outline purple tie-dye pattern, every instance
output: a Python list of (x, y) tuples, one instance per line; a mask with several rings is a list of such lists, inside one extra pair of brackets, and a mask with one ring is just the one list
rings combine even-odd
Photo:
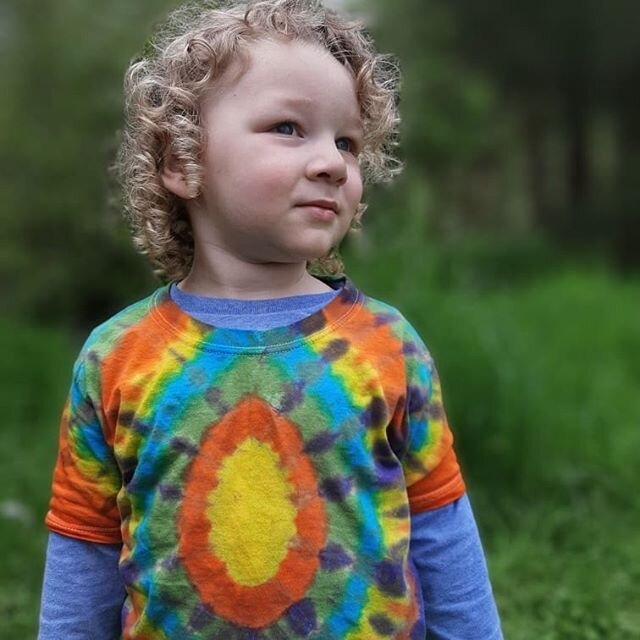
[(352, 565), (355, 560), (338, 544), (330, 544), (320, 552), (320, 561), (323, 568), (329, 571), (334, 571)]

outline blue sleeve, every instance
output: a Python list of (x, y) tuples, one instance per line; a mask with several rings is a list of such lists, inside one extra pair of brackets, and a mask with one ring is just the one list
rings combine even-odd
[(115, 640), (121, 636), (121, 610), (126, 595), (118, 568), (121, 545), (93, 543), (75, 539), (52, 532), (49, 536), (45, 566), (39, 626), (38, 640)]
[(436, 509), (412, 515), (410, 558), (417, 570), (423, 593), (428, 640), (503, 640), (499, 618), (489, 579), (486, 562), (474, 516), (467, 494), (452, 503)]

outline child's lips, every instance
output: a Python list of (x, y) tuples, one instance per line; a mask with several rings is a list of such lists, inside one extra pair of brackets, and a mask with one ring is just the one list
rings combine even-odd
[(299, 207), (306, 208), (311, 212), (313, 216), (322, 220), (332, 220), (338, 213), (339, 208), (336, 201), (328, 199), (318, 199), (315, 200), (304, 202), (297, 205)]

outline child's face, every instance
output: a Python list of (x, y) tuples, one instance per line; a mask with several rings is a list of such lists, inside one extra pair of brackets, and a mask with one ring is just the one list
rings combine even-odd
[(266, 40), (250, 45), (248, 70), (238, 77), (233, 67), (203, 108), (206, 142), (201, 206), (192, 220), (196, 238), (250, 262), (300, 262), (323, 256), (339, 243), (348, 230), (362, 195), (362, 184), (357, 154), (362, 145), (362, 125), (353, 77), (340, 63), (319, 47), (299, 41), (281, 42)]

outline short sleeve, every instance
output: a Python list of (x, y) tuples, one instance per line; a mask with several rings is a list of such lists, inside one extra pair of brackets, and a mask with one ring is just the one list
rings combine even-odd
[(465, 492), (465, 486), (453, 446), (453, 435), (448, 422), (443, 404), (440, 380), (431, 355), (418, 336), (413, 332), (413, 338), (405, 347), (407, 378), (406, 404), (403, 424), (406, 437), (406, 448), (403, 458), (403, 466), (411, 511), (415, 513), (440, 507), (459, 499)]
[(61, 417), (58, 455), (54, 469), (50, 507), (44, 522), (51, 531), (90, 542), (116, 543), (121, 541), (119, 512), (117, 506), (117, 495), (121, 485), (121, 477), (107, 433), (100, 410), (97, 367), (90, 357), (90, 353), (84, 351), (75, 363), (71, 388)]

